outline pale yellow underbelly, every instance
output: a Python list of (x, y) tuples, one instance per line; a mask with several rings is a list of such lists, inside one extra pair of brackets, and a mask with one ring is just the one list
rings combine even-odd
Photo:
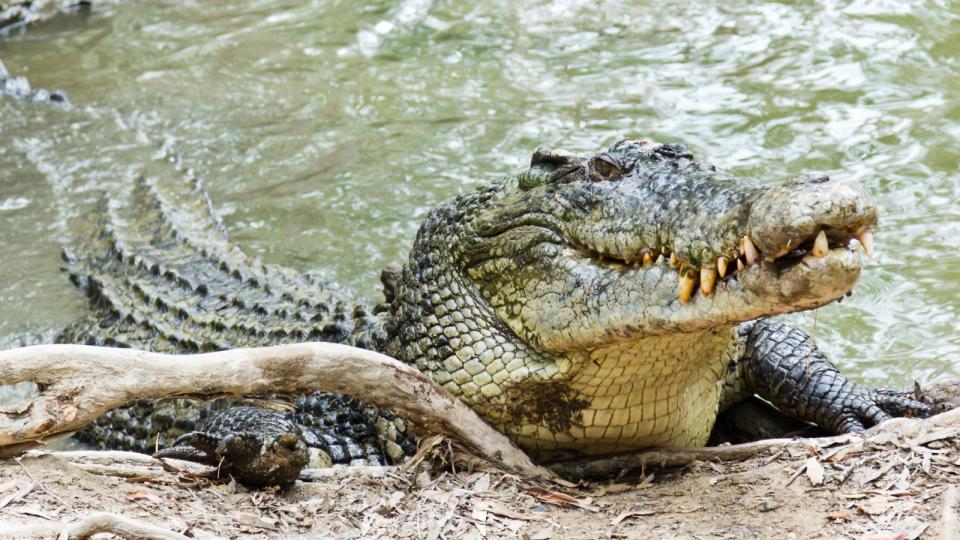
[[(539, 458), (575, 453), (598, 454), (656, 446), (699, 446), (705, 444), (715, 421), (726, 367), (739, 354), (735, 327), (716, 331), (645, 338), (629, 342), (619, 343), (570, 358), (568, 374), (558, 373), (553, 379), (563, 381), (583, 408), (561, 432), (544, 422), (529, 422), (499, 414), (490, 419), (520, 446)], [(526, 392), (537, 391), (527, 386)]]

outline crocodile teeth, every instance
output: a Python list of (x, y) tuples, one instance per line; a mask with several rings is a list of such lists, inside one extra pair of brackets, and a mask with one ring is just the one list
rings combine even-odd
[(655, 262), (658, 265), (662, 264), (664, 261), (665, 260), (663, 255), (662, 254), (658, 256)]
[(741, 252), (744, 256), (748, 265), (753, 265), (759, 260), (760, 256), (757, 249), (749, 236), (745, 235), (741, 240)]
[(650, 252), (646, 252), (643, 256), (643, 260), (642, 261), (643, 265), (648, 265), (652, 264), (653, 260), (652, 256)]
[(696, 287), (696, 278), (692, 275), (686, 275), (682, 273), (679, 277), (679, 296), (678, 298), (681, 303), (687, 303), (690, 299)]
[(678, 259), (675, 253), (671, 253), (670, 256), (669, 262), (670, 266), (675, 267), (679, 266), (678, 265)]
[(726, 258), (721, 256), (717, 260), (717, 270), (721, 278), (725, 277), (727, 269), (728, 262)]
[(739, 271), (743, 271), (745, 266), (744, 265), (743, 260), (739, 258), (737, 258), (737, 270)]
[(705, 297), (709, 296), (713, 290), (717, 275), (717, 269), (709, 266), (704, 266), (700, 271), (701, 291)]
[(865, 229), (856, 236), (863, 247), (865, 251), (868, 256), (873, 256), (874, 250), (873, 233), (869, 229)]
[(827, 255), (829, 250), (828, 241), (826, 236), (825, 231), (821, 230), (815, 239), (813, 247), (811, 252), (814, 257), (821, 258)]

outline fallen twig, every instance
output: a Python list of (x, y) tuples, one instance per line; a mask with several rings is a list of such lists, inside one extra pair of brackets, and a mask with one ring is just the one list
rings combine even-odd
[(158, 399), (178, 396), (253, 395), (281, 392), (300, 393), (327, 391), (358, 397), (366, 402), (391, 409), (428, 430), (443, 433), (463, 442), (479, 455), (511, 471), (534, 477), (550, 478), (552, 473), (536, 465), (504, 436), (489, 426), (471, 409), (420, 372), (396, 360), (371, 351), (330, 343), (303, 343), (260, 348), (238, 349), (194, 355), (167, 355), (136, 350), (76, 345), (43, 345), (0, 351), (0, 385), (31, 381), (37, 384), (40, 392), (23, 412), (0, 412), (0, 456), (20, 453), (56, 436), (80, 429), (110, 409), (130, 404), (137, 399)]

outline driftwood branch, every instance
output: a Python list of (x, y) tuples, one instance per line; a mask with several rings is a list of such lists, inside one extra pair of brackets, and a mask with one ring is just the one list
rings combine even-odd
[(111, 533), (123, 538), (132, 538), (148, 540), (188, 540), (188, 537), (169, 530), (118, 515), (104, 512), (98, 512), (90, 515), (76, 523), (48, 524), (29, 525), (5, 531), (6, 538), (55, 538), (84, 539), (100, 533)]
[(926, 419), (897, 418), (880, 424), (864, 432), (818, 438), (770, 439), (735, 445), (697, 448), (665, 448), (550, 463), (545, 466), (560, 476), (571, 478), (593, 478), (608, 477), (626, 469), (656, 466), (660, 467), (683, 466), (698, 461), (736, 461), (779, 450), (792, 449), (826, 448), (837, 445), (861, 445), (875, 436), (886, 434), (894, 435), (906, 445), (921, 445), (934, 440), (960, 437), (960, 407)]
[(259, 348), (230, 350), (196, 355), (169, 355), (125, 349), (72, 345), (43, 345), (0, 351), (0, 385), (31, 381), (40, 389), (38, 395), (22, 407), (0, 411), (0, 454), (17, 453), (78, 430), (113, 408), (129, 405), (138, 399), (159, 399), (183, 396), (246, 395), (329, 391), (356, 397), (368, 403), (389, 408), (423, 428), (455, 438), (483, 457), (511, 471), (534, 477), (551, 478), (552, 473), (536, 465), (503, 435), (490, 427), (471, 409), (420, 372), (396, 360), (377, 353), (338, 344), (308, 343)]
[[(341, 345), (321, 343), (311, 343), (252, 349), (240, 349), (197, 355), (166, 355), (133, 350), (72, 345), (46, 345), (0, 351), (0, 385), (31, 381), (38, 385), (39, 395), (21, 406), (0, 410), (0, 456), (19, 453), (80, 429), (110, 409), (127, 405), (138, 399), (158, 399), (182, 396), (251, 395), (281, 392), (304, 393), (322, 390), (354, 396), (373, 404), (389, 408), (425, 429), (457, 439), (477, 454), (510, 471), (537, 478), (592, 478), (609, 476), (624, 469), (647, 466), (677, 466), (705, 460), (739, 460), (780, 449), (829, 446), (843, 443), (860, 444), (875, 433), (888, 432), (918, 440), (932, 436), (960, 436), (960, 409), (954, 409), (926, 420), (896, 419), (860, 434), (813, 439), (770, 439), (744, 444), (720, 447), (655, 449), (612, 456), (598, 456), (538, 466), (501, 434), (490, 427), (468, 407), (417, 370), (381, 354)], [(943, 386), (953, 396), (960, 384)], [(90, 463), (90, 473), (99, 467)]]

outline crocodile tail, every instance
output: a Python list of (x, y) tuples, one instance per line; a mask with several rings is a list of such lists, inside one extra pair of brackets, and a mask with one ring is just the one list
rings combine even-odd
[[(87, 236), (64, 248), (63, 256), (72, 281), (89, 295), (91, 308), (87, 316), (66, 328), (56, 341), (133, 348), (163, 352), (187, 353), (305, 341), (338, 342), (381, 351), (386, 340), (381, 319), (348, 290), (322, 280), (312, 274), (260, 263), (229, 243), (225, 232), (199, 182), (193, 180), (180, 182), (156, 181), (141, 177), (127, 196), (112, 194), (110, 200), (101, 200), (96, 213), (97, 223)], [(411, 452), (415, 444), (405, 434), (405, 424), (388, 413), (335, 394), (317, 393), (291, 398), (292, 418), (302, 425), (309, 444), (324, 449), (335, 464), (363, 458), (374, 464)], [(121, 448), (150, 453), (196, 428), (201, 420), (221, 408), (233, 405), (232, 399), (212, 402), (178, 399), (159, 403), (140, 399), (134, 406), (113, 410), (77, 437), (100, 448)], [(282, 405), (271, 397), (272, 406)]]
[(375, 350), (384, 339), (378, 318), (351, 292), (310, 274), (274, 265), (262, 264), (228, 242), (226, 231), (216, 216), (198, 180), (171, 185), (140, 178), (128, 196), (100, 204), (100, 222), (89, 237), (63, 249), (71, 280), (86, 292), (91, 301), (91, 313), (65, 330), (57, 341), (127, 347), (164, 352), (196, 352), (307, 341), (347, 343)]

